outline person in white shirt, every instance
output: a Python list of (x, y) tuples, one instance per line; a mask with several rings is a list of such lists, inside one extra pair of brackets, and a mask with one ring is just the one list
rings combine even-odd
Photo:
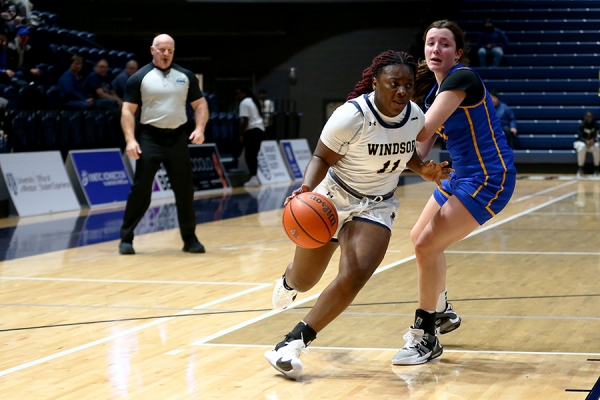
[(446, 168), (447, 162), (436, 164), (431, 161), (423, 162), (415, 151), (417, 135), (426, 123), (424, 113), (411, 99), (415, 86), (416, 64), (409, 54), (389, 50), (375, 57), (371, 65), (363, 73), (363, 80), (358, 83), (346, 102), (336, 110), (326, 123), (312, 158), (307, 165), (302, 186), (293, 192), (286, 203), (299, 193), (313, 191), (327, 196), (335, 205), (338, 216), (338, 229), (330, 242), (316, 249), (296, 248), (293, 262), (288, 265), (283, 276), (276, 283), (272, 298), (274, 309), (284, 309), (291, 305), (299, 292), (306, 292), (318, 283), (337, 248), (341, 248), (338, 274), (321, 294), (316, 303), (299, 324), (273, 349), (266, 352), (265, 357), (274, 368), (289, 378), (297, 379), (304, 369), (298, 356), (316, 338), (317, 334), (345, 310), (370, 278), (385, 256), (391, 236), (391, 229), (401, 203), (395, 194), (401, 172), (407, 167), (427, 180), (440, 183), (443, 178), (447, 180), (452, 169)]
[(245, 160), (251, 176), (250, 180), (243, 185), (247, 187), (259, 186), (260, 184), (256, 175), (258, 167), (258, 155), (261, 143), (264, 139), (265, 129), (261, 106), (258, 99), (250, 89), (244, 87), (236, 89), (235, 93), (237, 101), (240, 101), (239, 107), (240, 127), (240, 140), (245, 149)]
[(259, 101), (261, 105), (261, 109), (265, 126), (265, 136), (270, 139), (274, 139), (273, 132), (273, 122), (275, 110), (273, 101), (267, 98), (267, 92), (264, 90), (259, 90)]

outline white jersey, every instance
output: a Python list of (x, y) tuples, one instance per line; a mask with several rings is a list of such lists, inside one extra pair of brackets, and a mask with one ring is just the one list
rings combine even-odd
[(395, 190), (398, 185), (399, 176), (412, 156), (415, 149), (417, 135), (424, 125), (425, 119), (423, 112), (413, 101), (409, 102), (399, 116), (392, 118), (380, 114), (374, 104), (374, 92), (351, 100), (336, 109), (324, 127), (320, 139), (328, 148), (344, 157), (332, 167), (336, 175), (351, 188), (362, 194), (374, 196), (387, 194)]

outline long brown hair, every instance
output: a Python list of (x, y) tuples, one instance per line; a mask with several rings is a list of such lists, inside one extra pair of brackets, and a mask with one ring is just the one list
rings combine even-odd
[[(447, 29), (451, 31), (454, 37), (456, 45), (456, 50), (463, 50), (458, 62), (468, 66), (469, 62), (468, 56), (469, 48), (465, 35), (461, 28), (454, 22), (449, 20), (438, 20), (429, 25), (426, 29), (423, 35), (423, 41), (426, 41), (427, 34), (432, 28), (443, 29)], [(416, 77), (415, 90), (413, 98), (416, 102), (422, 99), (432, 87), (435, 81), (435, 75), (429, 68), (427, 65), (426, 60), (420, 60), (418, 64)]]

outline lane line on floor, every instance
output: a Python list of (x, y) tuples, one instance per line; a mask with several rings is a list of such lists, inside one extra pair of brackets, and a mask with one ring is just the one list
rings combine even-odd
[[(175, 317), (166, 317), (132, 328), (123, 331), (73, 348), (31, 361), (0, 371), (0, 376), (4, 376), (27, 368), (41, 364), (48, 361), (72, 354), (115, 339), (128, 335), (173, 319)], [(243, 296), (256, 291), (260, 290), (272, 285), (264, 285), (249, 289), (197, 306), (193, 310), (197, 310), (205, 308), (239, 297)], [(175, 316), (187, 314), (193, 311), (191, 310), (187, 311), (188, 310), (175, 314)]]

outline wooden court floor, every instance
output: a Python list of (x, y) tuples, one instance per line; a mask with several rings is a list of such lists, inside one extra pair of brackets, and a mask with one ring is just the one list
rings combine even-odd
[(402, 338), (413, 318), (417, 295), (417, 269), (408, 234), (434, 187), (426, 182), (398, 187), (401, 206), (388, 253), (376, 273), (346, 312), (320, 333), (303, 357), (305, 375), (297, 382), (285, 379), (264, 360), (263, 353), (278, 342), (305, 314), (337, 271), (337, 253), (320, 283), (311, 292), (299, 294), (294, 307), (283, 312), (271, 311), (271, 288), (291, 258), (294, 248), (280, 226), (281, 209), (198, 225), (197, 232), (208, 253), (197, 255), (183, 253), (177, 228), (135, 237), (136, 256), (118, 256), (117, 240), (0, 262), (0, 399), (532, 399), (598, 399), (600, 391), (600, 180), (575, 180), (571, 177), (520, 176), (512, 202), (500, 215), (447, 251), (449, 299), (463, 319), (461, 328), (440, 338), (445, 352), (438, 360), (418, 366), (392, 367), (391, 358), (404, 343)]

